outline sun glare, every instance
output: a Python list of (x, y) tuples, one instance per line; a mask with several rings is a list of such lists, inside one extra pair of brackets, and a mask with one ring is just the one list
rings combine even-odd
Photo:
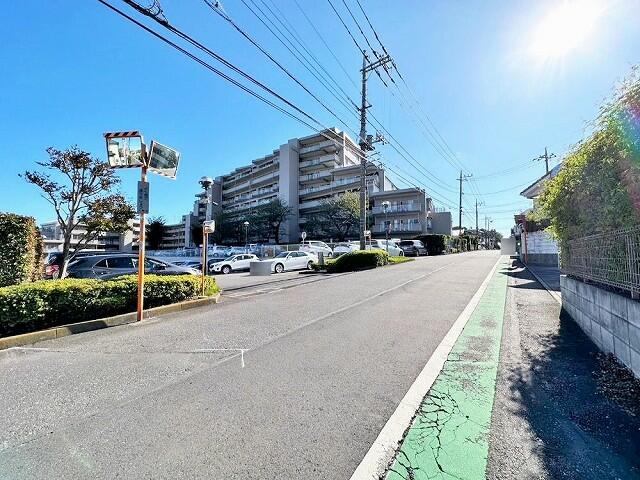
[(562, 0), (549, 11), (535, 30), (530, 46), (531, 52), (537, 57), (543, 60), (559, 59), (584, 44), (594, 29), (598, 20), (603, 13), (604, 9), (601, 2), (594, 0)]

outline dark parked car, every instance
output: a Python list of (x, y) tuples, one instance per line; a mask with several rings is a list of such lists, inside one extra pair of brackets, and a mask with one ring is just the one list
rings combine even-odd
[[(45, 264), (45, 270), (43, 278), (47, 280), (60, 278), (60, 274), (62, 270), (62, 266), (63, 252), (53, 252), (48, 254)], [(87, 256), (110, 254), (108, 252), (92, 250), (83, 250), (76, 253), (70, 252), (69, 263), (79, 258)]]
[(428, 255), (428, 252), (422, 241), (418, 240), (403, 240), (398, 243), (398, 245), (402, 250), (405, 256), (413, 256)]
[[(110, 255), (99, 255), (87, 256), (79, 258), (70, 263), (68, 267), (68, 276), (72, 278), (109, 279), (124, 275), (137, 274), (138, 256), (135, 254), (112, 254)], [(152, 258), (147, 257), (145, 263), (145, 273), (163, 275), (200, 275), (199, 271), (189, 267), (181, 267)]]

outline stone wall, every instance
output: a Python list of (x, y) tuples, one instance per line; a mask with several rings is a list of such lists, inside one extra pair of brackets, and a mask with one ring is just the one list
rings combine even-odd
[(563, 309), (571, 316), (602, 351), (613, 353), (619, 360), (633, 371), (635, 376), (640, 378), (640, 302), (563, 275), (560, 279), (561, 285)]

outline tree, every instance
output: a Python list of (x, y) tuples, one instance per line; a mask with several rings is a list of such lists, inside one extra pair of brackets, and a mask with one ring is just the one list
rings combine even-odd
[(616, 91), (611, 100), (602, 106), (592, 134), (573, 148), (565, 158), (561, 170), (554, 178), (547, 181), (532, 213), (527, 216), (527, 221), (550, 222), (548, 230), (563, 244), (573, 239), (597, 233), (602, 233), (638, 224), (640, 220), (640, 127), (637, 121), (637, 110), (640, 103), (640, 67), (636, 66), (628, 77)]
[(353, 230), (357, 231), (360, 220), (360, 206), (359, 195), (354, 192), (346, 192), (341, 195), (322, 200), (320, 206), (320, 211), (309, 219), (306, 226), (307, 233), (316, 236), (321, 236), (321, 235), (334, 237), (339, 241), (344, 241)]
[(256, 208), (251, 216), (250, 223), (252, 233), (258, 237), (267, 240), (274, 238), (276, 244), (279, 244), (282, 224), (286, 221), (293, 211), (282, 199), (276, 198), (266, 204)]
[(72, 232), (78, 233), (77, 227), (81, 225), (84, 229), (75, 247), (75, 251), (83, 250), (89, 242), (105, 232), (123, 233), (130, 228), (128, 222), (135, 217), (135, 210), (122, 195), (111, 192), (121, 181), (107, 164), (75, 146), (63, 151), (51, 147), (46, 150), (49, 156), (49, 161), (35, 162), (46, 170), (44, 172), (26, 171), (22, 176), (26, 181), (35, 185), (42, 190), (41, 195), (53, 206), (63, 237), (63, 264), (61, 276), (66, 274), (72, 237)]
[(166, 227), (166, 222), (162, 216), (150, 219), (146, 226), (146, 240), (148, 245), (151, 250), (156, 250), (160, 249), (165, 235)]

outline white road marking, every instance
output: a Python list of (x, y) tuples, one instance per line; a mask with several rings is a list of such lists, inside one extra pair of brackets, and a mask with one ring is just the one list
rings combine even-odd
[(502, 258), (501, 256), (486, 277), (481, 285), (440, 343), (383, 428), (365, 456), (350, 478), (354, 480), (377, 480), (383, 475), (401, 440), (405, 431), (410, 424), (423, 399), (442, 369), (446, 360), (456, 341), (479, 302)]

